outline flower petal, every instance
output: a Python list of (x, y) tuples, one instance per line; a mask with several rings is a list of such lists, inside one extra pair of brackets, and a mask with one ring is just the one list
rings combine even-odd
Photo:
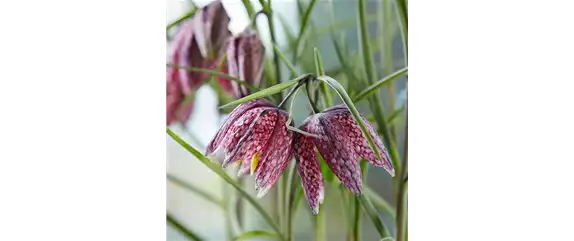
[(375, 166), (382, 167), (394, 177), (394, 169), (390, 160), (387, 149), (385, 148), (381, 139), (376, 132), (374, 128), (365, 118), (361, 116), (366, 124), (368, 130), (373, 139), (382, 158), (382, 160), (377, 158), (376, 154), (371, 148), (366, 137), (363, 134), (358, 124), (354, 119), (352, 115), (344, 105), (338, 105), (328, 109), (323, 112), (323, 117), (335, 127), (331, 131), (332, 136), (338, 136), (338, 140), (353, 144), (354, 150), (358, 155), (368, 161)]
[[(297, 167), (298, 173), (301, 178), (302, 184), (307, 201), (314, 214), (318, 214), (319, 209), (319, 205), (322, 201), (324, 196), (324, 183), (318, 157), (317, 158), (313, 137), (304, 136), (300, 134), (296, 134), (295, 143), (295, 155), (297, 162)], [(308, 131), (312, 131), (305, 127), (301, 130)]]
[(325, 114), (320, 114), (313, 121), (318, 123), (313, 123), (309, 125), (309, 132), (319, 135), (320, 138), (315, 138), (315, 145), (329, 167), (342, 183), (354, 193), (358, 196), (362, 191), (362, 175), (360, 167), (360, 158), (352, 148), (355, 143), (351, 142), (344, 137), (344, 135), (338, 135), (342, 130), (334, 130), (341, 127), (329, 120), (328, 116)]
[(262, 154), (255, 171), (256, 175), (255, 178), (256, 190), (258, 190), (258, 197), (264, 196), (277, 180), (278, 178), (288, 165), (293, 155), (293, 132), (287, 130), (286, 125), (288, 118), (288, 114), (282, 110), (278, 110), (280, 114), (274, 128), (274, 130)]
[[(241, 160), (243, 163), (240, 171), (246, 170), (243, 165), (246, 165), (248, 171), (253, 157), (256, 153), (260, 153), (264, 151), (264, 148), (274, 129), (278, 117), (277, 108), (261, 107), (262, 111), (249, 127), (247, 131), (235, 146), (231, 154), (226, 157), (222, 165), (223, 167)], [(231, 148), (234, 145), (230, 145)]]
[[(371, 136), (372, 136), (380, 154), (383, 160), (382, 161), (377, 161), (376, 154), (372, 150), (366, 138), (360, 148), (359, 155), (363, 157), (364, 159), (377, 166), (382, 166), (393, 178), (395, 175), (395, 171), (390, 158), (389, 154), (382, 141), (375, 130), (375, 129), (363, 116), (363, 119)], [(359, 149), (359, 145), (355, 148)], [(375, 163), (381, 163), (378, 165)]]
[[(218, 148), (223, 140), (226, 136), (230, 128), (238, 119), (240, 117), (250, 110), (257, 107), (273, 107), (274, 105), (266, 99), (259, 98), (239, 105), (231, 112), (226, 120), (215, 136), (208, 145), (206, 151), (206, 155), (209, 155), (215, 152), (216, 148)], [(238, 125), (244, 123), (247, 119), (250, 122), (249, 118), (245, 117), (241, 122), (235, 124)], [(233, 131), (229, 133), (237, 133), (237, 131)], [(260, 114), (258, 112), (257, 115), (252, 117), (254, 118)], [(244, 126), (249, 127), (249, 123)], [(238, 142), (232, 142), (235, 144)]]

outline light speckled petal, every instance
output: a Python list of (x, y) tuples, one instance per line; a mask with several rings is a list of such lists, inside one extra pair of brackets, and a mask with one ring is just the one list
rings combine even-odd
[[(206, 151), (206, 155), (211, 155), (218, 148), (229, 131), (230, 127), (234, 125), (234, 124), (238, 119), (240, 117), (250, 110), (257, 107), (273, 107), (274, 105), (266, 99), (260, 98), (249, 101), (239, 105), (231, 112), (226, 120), (215, 136), (208, 145)], [(236, 125), (242, 124), (249, 118), (245, 117), (240, 123), (236, 123)], [(238, 132), (232, 130), (233, 135), (237, 134)], [(258, 114), (253, 116), (253, 120)], [(246, 123), (246, 127), (250, 126)], [(243, 136), (239, 136), (240, 139)], [(236, 144), (238, 142), (232, 142)]]
[(197, 41), (201, 55), (206, 58), (210, 59), (215, 58), (224, 42), (230, 34), (228, 27), (230, 19), (223, 6), (221, 1), (217, 0), (207, 5), (198, 11), (194, 17), (194, 25), (197, 29), (196, 31)]
[[(393, 168), (390, 156), (381, 139), (378, 135), (375, 129), (366, 119), (367, 118), (362, 117), (364, 121), (367, 125), (367, 128), (371, 136), (372, 136), (380, 154), (383, 160), (381, 161), (377, 161), (376, 155), (371, 149), (367, 139), (365, 137), (363, 144), (357, 146), (358, 151), (360, 155), (374, 165), (378, 166), (382, 166), (393, 178), (395, 174), (394, 166)], [(379, 163), (379, 165), (376, 164)]]
[[(265, 50), (255, 31), (249, 28), (238, 35), (230, 39), (229, 38), (227, 52), (229, 67), (229, 74), (239, 78), (256, 87), (259, 87), (262, 78), (265, 54)], [(240, 98), (249, 95), (250, 93), (249, 89), (234, 82), (232, 82), (233, 92), (235, 98)]]
[(258, 190), (258, 196), (260, 197), (266, 194), (269, 189), (271, 188), (288, 165), (293, 155), (293, 132), (287, 130), (286, 125), (288, 118), (288, 114), (280, 109), (279, 111), (280, 115), (279, 116), (272, 135), (263, 152), (258, 165), (255, 170), (256, 176), (255, 175), (256, 190)]
[(353, 149), (354, 144), (348, 140), (343, 136), (338, 136), (333, 134), (333, 130), (340, 127), (334, 125), (330, 122), (325, 120), (325, 114), (318, 114), (318, 120), (313, 120), (317, 123), (311, 123), (308, 128), (310, 132), (318, 135), (322, 138), (314, 138), (316, 146), (319, 152), (323, 157), (329, 167), (342, 183), (354, 193), (358, 196), (362, 191), (362, 176), (360, 166), (360, 158)]
[[(314, 214), (318, 214), (319, 210), (319, 205), (322, 201), (324, 196), (324, 183), (318, 158), (317, 157), (314, 144), (313, 137), (309, 137), (299, 134), (295, 134), (295, 155), (297, 162), (297, 168), (299, 176), (301, 177), (302, 185), (307, 201)], [(300, 127), (304, 131), (310, 132), (307, 124)]]
[(257, 153), (262, 153), (274, 129), (278, 116), (277, 109), (268, 107), (260, 107), (264, 109), (249, 127), (249, 128), (245, 134), (235, 146), (231, 154), (226, 157), (223, 163), (223, 167), (241, 160), (244, 164), (247, 163), (247, 170), (249, 170), (252, 157)]

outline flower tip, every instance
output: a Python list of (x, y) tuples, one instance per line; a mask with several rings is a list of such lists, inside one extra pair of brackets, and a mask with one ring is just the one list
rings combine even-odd
[(312, 210), (312, 214), (314, 215), (318, 215), (319, 209), (318, 205), (316, 208), (315, 206)]
[(258, 188), (260, 187), (256, 187), (256, 190), (259, 189), (259, 191), (257, 195), (257, 198), (260, 198), (266, 195), (267, 191), (268, 192), (270, 188), (270, 186), (268, 187), (264, 187), (260, 189)]

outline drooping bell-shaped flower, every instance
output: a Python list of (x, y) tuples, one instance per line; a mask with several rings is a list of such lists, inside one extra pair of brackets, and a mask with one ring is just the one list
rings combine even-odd
[(230, 164), (240, 163), (239, 175), (250, 173), (255, 175), (255, 179), (256, 187), (259, 191), (258, 196), (263, 196), (272, 186), (287, 166), (293, 155), (293, 132), (287, 130), (288, 113), (276, 107), (270, 102), (264, 99), (256, 99), (240, 105), (233, 110), (214, 138), (209, 144), (206, 150), (206, 155), (221, 162), (224, 168)]
[(216, 59), (219, 55), (225, 42), (231, 34), (228, 29), (230, 19), (225, 10), (221, 1), (217, 0), (207, 5), (199, 10), (194, 17), (194, 24), (197, 44), (202, 55), (203, 56), (208, 59)]
[[(262, 78), (265, 53), (264, 47), (257, 35), (256, 32), (250, 29), (247, 29), (240, 34), (229, 39), (227, 46), (228, 67), (229, 75), (237, 77), (255, 87), (259, 87)], [(232, 81), (233, 94), (235, 98), (240, 98), (249, 95), (250, 91), (245, 87), (233, 82)]]
[(322, 112), (309, 117), (300, 125), (299, 129), (318, 136), (314, 137), (296, 134), (294, 146), (298, 172), (301, 177), (302, 183), (307, 201), (313, 212), (318, 213), (319, 205), (322, 201), (324, 196), (324, 184), (316, 149), (321, 154), (327, 165), (344, 185), (354, 193), (358, 195), (362, 192), (362, 176), (360, 166), (361, 157), (376, 166), (382, 167), (394, 177), (394, 170), (386, 149), (373, 127), (365, 120), (369, 133), (373, 138), (382, 159), (378, 159), (358, 125), (349, 111), (344, 105), (336, 105)]
[[(182, 106), (185, 96), (190, 94), (199, 88), (203, 82), (205, 76), (200, 73), (172, 67), (168, 67), (167, 72), (167, 97), (166, 102), (167, 118), (167, 125), (176, 121), (183, 122), (187, 121), (191, 113), (193, 105), (187, 102), (186, 106)], [(205, 60), (201, 55), (195, 42), (193, 25), (191, 21), (183, 23), (180, 27), (178, 32), (175, 37), (171, 47), (171, 64), (178, 66), (204, 67)]]
[[(216, 1), (199, 10), (197, 14), (191, 19), (186, 21), (181, 24), (172, 44), (171, 49), (171, 64), (178, 66), (202, 68), (216, 69), (225, 52), (221, 45), (231, 34), (228, 29), (229, 18), (224, 9), (220, 1)], [(184, 122), (190, 117), (193, 106), (190, 101), (184, 102), (185, 97), (196, 91), (205, 81), (209, 76), (205, 74), (191, 71), (181, 68), (168, 67), (167, 80), (167, 97), (166, 102), (167, 106), (167, 125), (175, 121)], [(220, 77), (216, 77), (219, 82), (225, 91), (230, 92), (232, 91), (231, 85), (228, 80)], [(220, 70), (227, 73), (227, 67), (225, 66)]]
[(187, 121), (191, 114), (193, 109), (193, 104), (191, 100), (187, 104), (185, 101), (185, 96), (181, 88), (181, 84), (177, 80), (177, 78), (171, 77), (168, 75), (178, 74), (174, 71), (168, 71), (167, 92), (166, 107), (167, 111), (167, 115), (166, 119), (167, 121), (167, 125), (177, 121), (183, 123)]

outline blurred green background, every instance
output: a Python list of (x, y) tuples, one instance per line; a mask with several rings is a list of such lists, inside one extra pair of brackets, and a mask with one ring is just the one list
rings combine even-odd
[[(341, 82), (345, 86), (362, 84), (357, 79), (364, 73), (359, 50), (357, 3), (353, 0), (337, 0), (329, 1), (321, 0), (316, 3), (310, 18), (310, 27), (303, 36), (297, 60), (297, 67), (300, 73), (314, 73), (313, 47), (317, 47), (320, 51), (327, 74)], [(381, 78), (406, 66), (398, 20), (392, 1), (370, 0), (367, 4), (371, 49), (376, 65), (377, 75)], [(167, 182), (167, 210), (186, 226), (191, 228), (207, 240), (226, 240), (224, 212), (216, 205), (170, 182)], [(167, 173), (199, 187), (220, 199), (227, 198), (232, 191), (224, 182), (168, 136), (166, 140), (167, 144)], [(176, 127), (171, 128), (191, 145), (202, 152), (213, 136), (226, 116), (217, 111), (218, 104), (216, 92), (206, 85), (197, 90), (195, 108), (192, 117), (186, 125), (188, 132)], [(272, 6), (275, 13), (275, 22), (278, 44), (283, 53), (291, 60), (293, 56), (293, 38), (297, 36), (300, 26), (300, 9), (306, 10), (310, 0), (274, 0)], [(345, 240), (345, 223), (340, 194), (335, 187), (326, 184), (325, 201), (320, 210), (326, 214), (326, 240)], [(391, 177), (381, 168), (370, 168), (367, 185), (394, 207), (396, 202)], [(402, 109), (405, 100), (405, 75), (395, 79), (393, 88), (384, 87), (380, 89), (387, 118), (393, 111)], [(296, 216), (294, 230), (295, 240), (312, 240), (314, 235), (310, 209), (303, 199)], [(239, 32), (249, 25), (249, 18), (240, 0), (223, 1), (224, 6), (231, 19), (230, 30), (234, 34)], [(183, 15), (191, 8), (189, 1), (167, 0), (167, 24)], [(244, 230), (259, 229), (269, 229), (266, 225), (250, 205), (244, 205)], [(296, 125), (309, 115), (310, 110), (305, 96), (301, 94), (296, 97), (294, 116)], [(404, 115), (398, 115), (392, 123), (396, 134), (395, 142), (402, 154), (404, 135)], [(369, 220), (363, 215), (362, 240), (379, 240), (379, 235)], [(272, 53), (266, 20), (263, 15), (257, 21), (268, 54)], [(167, 240), (187, 240), (184, 236), (167, 225)], [(395, 232), (393, 218), (380, 214), (393, 237)], [(357, 106), (366, 117), (370, 115), (367, 101), (362, 101)], [(245, 189), (256, 195), (252, 178), (245, 178)], [(344, 58), (340, 58), (335, 50), (333, 38), (342, 46)], [(201, 7), (211, 2), (211, 0), (194, 0), (195, 4)], [(282, 66), (283, 81), (289, 79), (287, 66)], [(267, 194), (261, 201), (269, 209), (270, 198)], [(337, 36), (330, 36), (329, 27), (335, 26)], [(354, 72), (350, 73), (343, 71), (341, 65), (346, 65)], [(258, 1), (251, 1), (257, 11), (261, 9)], [(228, 172), (233, 178), (237, 175), (229, 168)], [(167, 40), (167, 56), (168, 60), (170, 43)], [(167, 34), (172, 34), (177, 31), (177, 26)], [(334, 94), (334, 103), (341, 103)]]

